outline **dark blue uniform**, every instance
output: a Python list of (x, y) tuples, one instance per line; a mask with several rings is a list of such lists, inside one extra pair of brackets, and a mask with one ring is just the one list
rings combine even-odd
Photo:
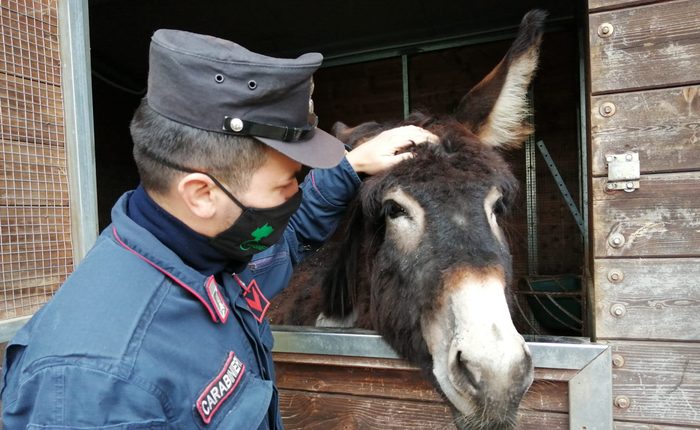
[(293, 265), (301, 260), (304, 250), (327, 239), (360, 181), (345, 159), (336, 169), (313, 170), (302, 185), (304, 200), (279, 243), (255, 257), (246, 270), (237, 274), (200, 272), (183, 263), (182, 259), (126, 215), (130, 192), (123, 196), (113, 208), (112, 223), (101, 235), (96, 244), (57, 293), (8, 344), (4, 369), (3, 422), (6, 429), (97, 429), (269, 429), (282, 428), (271, 353), (273, 341), (269, 325), (264, 317), (268, 300), (288, 284)]

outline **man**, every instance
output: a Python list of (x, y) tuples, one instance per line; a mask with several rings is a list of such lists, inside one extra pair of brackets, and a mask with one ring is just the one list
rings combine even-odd
[[(321, 54), (306, 54), (296, 59), (277, 59), (253, 53), (231, 42), (180, 31), (158, 30), (151, 42), (148, 91), (131, 123), (135, 159), (141, 179), (139, 188), (122, 196), (112, 210), (112, 223), (49, 304), (42, 308), (7, 346), (2, 396), (4, 428), (215, 429), (282, 428), (271, 356), (272, 336), (265, 315), (270, 298), (287, 285), (294, 263), (329, 237), (360, 182), (358, 174), (374, 174), (411, 155), (395, 153), (410, 143), (434, 140), (434, 135), (413, 126), (386, 131), (348, 154), (340, 142), (317, 128), (311, 101), (311, 74), (321, 65)], [(302, 166), (326, 168), (312, 170), (300, 187), (296, 178)]]

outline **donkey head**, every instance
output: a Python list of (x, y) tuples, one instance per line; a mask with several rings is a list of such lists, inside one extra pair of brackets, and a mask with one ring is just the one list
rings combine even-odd
[[(414, 157), (383, 173), (366, 180), (351, 211), (345, 244), (334, 266), (324, 281), (324, 308), (321, 320), (353, 320), (355, 325), (375, 329), (404, 357), (430, 371), (436, 385), (456, 409), (458, 428), (512, 428), (520, 400), (534, 378), (529, 349), (512, 324), (505, 292), (511, 279), (511, 258), (507, 242), (500, 225), (501, 216), (510, 207), (518, 184), (499, 150), (519, 146), (532, 130), (525, 120), (527, 112), (527, 88), (535, 71), (545, 12), (533, 11), (525, 16), (514, 44), (497, 67), (462, 99), (454, 116), (438, 119), (415, 113), (403, 123), (424, 127), (440, 137), (439, 144), (413, 146)], [(353, 128), (336, 125), (335, 134), (349, 144), (359, 143), (388, 127), (372, 122)]]

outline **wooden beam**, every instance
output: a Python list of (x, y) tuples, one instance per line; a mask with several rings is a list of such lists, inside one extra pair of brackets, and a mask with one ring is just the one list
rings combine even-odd
[[(596, 286), (596, 298), (595, 313), (597, 338), (677, 340), (700, 340), (700, 330), (697, 317), (700, 312), (700, 259), (696, 258), (645, 259), (599, 259), (595, 260), (594, 282)], [(615, 315), (613, 309), (622, 309), (621, 315)]]
[[(688, 85), (700, 82), (698, 67), (700, 63), (700, 3), (696, 0), (678, 0), (607, 12), (593, 14), (589, 15), (589, 32), (591, 85), (592, 95), (649, 88)], [(610, 24), (607, 35), (599, 33), (605, 23)]]
[[(700, 256), (700, 231), (698, 217), (700, 213), (700, 172), (642, 175), (639, 189), (629, 193), (622, 191), (607, 192), (605, 178), (594, 178), (592, 182), (592, 219), (594, 227), (594, 256), (599, 258), (612, 257), (650, 257), (654, 256), (675, 257), (693, 257)], [(620, 235), (622, 243), (617, 247), (610, 243), (614, 235)]]
[[(591, 124), (592, 153), (591, 160), (593, 176), (607, 176), (606, 155), (624, 153), (630, 151), (639, 153), (641, 173), (646, 173), (700, 170), (700, 153), (698, 149), (700, 120), (700, 86), (692, 86), (618, 94), (614, 94), (592, 97), (590, 114)], [(607, 103), (612, 103), (615, 107), (615, 113), (611, 116), (604, 116), (602, 106)]]
[(629, 408), (614, 407), (614, 416), (616, 420), (640, 422), (663, 425), (690, 426), (697, 428), (700, 411), (700, 343), (632, 342), (614, 341), (613, 345), (613, 360), (622, 358), (623, 364), (613, 368), (614, 385), (613, 390), (613, 398), (618, 399), (623, 395), (629, 402)]

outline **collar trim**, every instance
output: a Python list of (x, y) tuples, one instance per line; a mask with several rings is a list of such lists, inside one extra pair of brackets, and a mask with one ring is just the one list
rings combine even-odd
[(116, 240), (121, 246), (147, 263), (169, 278), (178, 285), (184, 288), (198, 299), (204, 306), (208, 312), (213, 322), (219, 322), (215, 313), (207, 301), (193, 289), (187, 285), (182, 281), (138, 252), (127, 245), (119, 236), (115, 227), (113, 225), (112, 229), (113, 235)]

